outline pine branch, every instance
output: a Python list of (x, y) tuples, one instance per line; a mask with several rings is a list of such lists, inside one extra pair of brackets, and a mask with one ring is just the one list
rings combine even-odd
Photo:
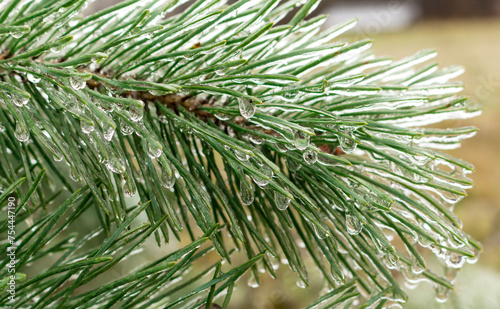
[[(369, 54), (371, 41), (339, 42), (337, 37), (355, 26), (354, 19), (319, 32), (326, 16), (309, 17), (320, 0), (254, 1), (194, 1), (180, 14), (171, 13), (186, 1), (129, 0), (86, 17), (78, 16), (88, 1), (55, 0), (39, 2), (10, 0), (0, 3), (0, 155), (1, 205), (17, 218), (14, 223), (3, 217), (0, 227), (3, 236), (15, 229), (17, 242), (2, 241), (3, 252), (15, 246), (17, 292), (14, 307), (46, 308), (141, 307), (189, 308), (212, 307), (225, 292), (224, 309), (228, 306), (236, 281), (249, 270), (251, 287), (259, 284), (259, 267), (275, 277), (278, 264), (285, 261), (298, 276), (298, 286), (308, 287), (307, 259), (317, 266), (330, 291), (311, 305), (388, 306), (408, 300), (392, 270), (400, 271), (410, 283), (427, 280), (436, 287), (438, 300), (445, 300), (453, 286), (454, 276), (466, 262), (475, 262), (482, 247), (463, 231), (453, 209), (473, 183), (467, 176), (474, 167), (441, 151), (460, 146), (461, 140), (475, 136), (476, 128), (435, 129), (429, 126), (443, 120), (473, 117), (481, 112), (458, 94), (464, 86), (451, 80), (464, 72), (459, 66), (439, 70), (436, 64), (422, 65), (437, 54), (430, 49), (398, 61)], [(189, 237), (191, 244), (115, 280), (108, 274), (152, 237), (158, 245)], [(194, 276), (186, 277), (192, 264), (214, 249), (218, 261)], [(427, 267), (422, 248), (431, 250), (445, 265), (445, 278)], [(96, 223), (92, 231), (67, 235), (65, 229), (76, 231), (86, 219)], [(0, 289), (8, 289), (7, 259), (3, 259)], [(247, 262), (228, 267), (236, 248)], [(98, 277), (105, 281), (96, 287), (88, 283)], [(8, 294), (3, 293), (0, 303), (8, 304)], [(91, 239), (105, 237), (97, 246)], [(43, 260), (51, 261), (44, 266), (37, 265)]]

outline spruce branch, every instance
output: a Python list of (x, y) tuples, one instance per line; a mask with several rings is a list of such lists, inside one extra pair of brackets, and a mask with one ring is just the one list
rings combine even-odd
[[(408, 282), (430, 281), (435, 287), (438, 301), (445, 301), (460, 267), (475, 262), (482, 247), (465, 232), (452, 209), (473, 185), (468, 176), (473, 166), (442, 151), (459, 147), (462, 140), (476, 135), (473, 127), (442, 129), (429, 127), (444, 120), (473, 117), (481, 113), (459, 94), (464, 86), (452, 80), (464, 71), (461, 67), (438, 68), (437, 63), (425, 64), (437, 54), (429, 49), (398, 61), (370, 54), (371, 40), (347, 43), (337, 37), (355, 26), (355, 19), (319, 31), (327, 16), (310, 17), (320, 0), (289, 0), (193, 1), (182, 13), (172, 13), (187, 1), (127, 0), (86, 17), (79, 15), (90, 0), (17, 1), (0, 2), (0, 160), (1, 204), (7, 215), (0, 223), (2, 236), (15, 229), (15, 240), (7, 237), (0, 244), (3, 253), (15, 247), (16, 299), (9, 304), (8, 258), (1, 259), (0, 303), (29, 308), (150, 307), (174, 308), (227, 307), (236, 283), (245, 273), (250, 272), (250, 286), (259, 286), (259, 268), (275, 277), (277, 265), (286, 263), (297, 274), (299, 287), (309, 286), (308, 261), (317, 266), (329, 291), (310, 306), (384, 307), (408, 301), (393, 271), (400, 271)], [(109, 275), (152, 238), (159, 246), (189, 237), (188, 245), (115, 279)], [(434, 253), (444, 263), (445, 275), (426, 266), (425, 250)], [(194, 275), (189, 269), (202, 262), (206, 254), (217, 256), (217, 262)], [(234, 266), (234, 256), (244, 255), (246, 261)], [(82, 222), (90, 222), (92, 229), (79, 231)], [(91, 284), (96, 277), (103, 281), (96, 287)]]

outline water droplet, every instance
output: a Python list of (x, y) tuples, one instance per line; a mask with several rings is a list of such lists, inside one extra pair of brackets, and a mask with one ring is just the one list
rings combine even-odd
[(257, 279), (253, 273), (252, 271), (251, 274), (249, 278), (247, 283), (249, 287), (254, 288), (255, 288), (259, 287), (259, 283)]
[(105, 140), (110, 141), (111, 141), (115, 132), (115, 128), (107, 123), (103, 125), (103, 136)]
[(392, 269), (397, 269), (399, 265), (399, 259), (395, 252), (391, 251), (390, 251), (386, 253), (383, 258), (383, 262), (387, 268)]
[(22, 107), (28, 103), (29, 99), (29, 98), (23, 96), (17, 95), (11, 95), (12, 102), (17, 106), (20, 107)]
[[(161, 176), (160, 181), (161, 185), (165, 187), (165, 188), (172, 189), (175, 184), (176, 180), (175, 171), (174, 167), (169, 163), (163, 163), (165, 164), (160, 165), (161, 169)], [(168, 166), (163, 165), (168, 164)]]
[(168, 118), (164, 115), (160, 115), (159, 117), (159, 121), (164, 124), (168, 124)]
[(253, 186), (251, 182), (248, 182), (242, 179), (240, 181), (240, 198), (243, 204), (248, 206), (252, 204), (254, 200)]
[(137, 192), (135, 185), (133, 182), (125, 182), (123, 186), (123, 193), (126, 197), (130, 197), (134, 196)]
[(30, 136), (29, 130), (24, 126), (18, 124), (17, 122), (14, 134), (17, 139), (21, 142), (27, 142)]
[(286, 164), (289, 170), (295, 172), (299, 170), (302, 166), (302, 165), (294, 161), (293, 159), (289, 158), (285, 158)]
[(447, 301), (450, 295), (451, 291), (449, 288), (441, 285), (437, 285), (436, 289), (435, 287), (436, 297), (436, 301), (440, 303), (443, 303)]
[(88, 121), (81, 120), (80, 122), (80, 126), (83, 133), (88, 134), (90, 134), (93, 130), (94, 132), (95, 127), (93, 123), (89, 123)]
[(41, 78), (41, 77), (36, 76), (31, 73), (27, 73), (26, 76), (29, 82), (34, 83), (35, 83), (35, 84), (40, 82)]
[(303, 153), (303, 158), (306, 164), (312, 165), (312, 164), (316, 163), (317, 159), (318, 156), (316, 152), (312, 150), (308, 150)]
[(309, 145), (310, 140), (310, 136), (303, 132), (297, 130), (294, 135), (295, 147), (299, 150), (305, 150)]
[(30, 32), (31, 28), (27, 26), (25, 27), (19, 27), (15, 29), (17, 30), (12, 31), (9, 33), (12, 37), (17, 38), (19, 38), (26, 34)]
[(263, 165), (259, 167), (259, 172), (267, 176), (269, 178), (267, 179), (256, 175), (252, 175), (252, 178), (256, 184), (260, 187), (265, 187), (269, 183), (271, 178), (273, 177), (273, 173), (272, 169), (268, 166), (267, 165)]
[(300, 288), (305, 289), (307, 287), (307, 283), (300, 277), (299, 276), (296, 282), (297, 286)]
[(357, 146), (357, 142), (354, 140), (343, 136), (339, 136), (339, 142), (341, 147), (343, 151), (347, 153), (351, 153), (355, 151)]
[(72, 169), (70, 169), (69, 174), (70, 178), (75, 182), (78, 182), (79, 180), (79, 178), (76, 172)]
[(252, 117), (255, 114), (256, 106), (255, 102), (251, 99), (240, 98), (238, 99), (239, 103), (239, 107), (240, 113), (244, 118), (248, 119)]
[(278, 209), (282, 211), (287, 209), (290, 203), (291, 199), (288, 198), (288, 197), (281, 193), (277, 191), (274, 191), (274, 200)]
[(80, 77), (71, 75), (73, 76), (70, 77), (70, 83), (71, 87), (75, 90), (79, 90), (83, 89), (86, 85), (86, 80)]
[(131, 106), (129, 109), (130, 117), (131, 121), (136, 122), (142, 120), (144, 113), (144, 112), (143, 108), (135, 106)]
[(466, 260), (463, 256), (455, 252), (449, 252), (446, 257), (446, 263), (448, 267), (455, 268), (462, 268)]
[(120, 119), (120, 130), (123, 135), (129, 135), (135, 132), (132, 126), (126, 121), (122, 119)]
[(357, 235), (362, 231), (363, 225), (361, 221), (355, 216), (354, 215), (346, 214), (346, 225), (348, 233), (352, 235)]
[(242, 151), (238, 150), (234, 150), (234, 153), (237, 159), (241, 161), (248, 161), (250, 157), (248, 154)]
[(124, 162), (119, 158), (113, 155), (110, 158), (106, 163), (107, 168), (112, 172), (117, 174), (121, 174), (124, 173), (125, 168), (124, 166)]
[[(314, 224), (312, 224), (313, 229), (316, 235), (319, 239), (324, 239), (330, 236), (328, 232), (325, 230), (321, 228)], [(325, 229), (327, 228), (325, 227), (324, 227)]]
[(415, 259), (414, 259), (411, 266), (411, 271), (415, 274), (420, 274), (426, 269)]
[(147, 147), (147, 152), (149, 157), (153, 159), (158, 158), (162, 153), (162, 146), (158, 143), (152, 142), (148, 142)]

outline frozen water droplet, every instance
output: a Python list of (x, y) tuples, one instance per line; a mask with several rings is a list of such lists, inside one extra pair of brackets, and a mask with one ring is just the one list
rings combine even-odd
[(126, 121), (122, 119), (120, 119), (120, 130), (123, 135), (129, 135), (135, 132), (132, 126)]
[(347, 153), (351, 153), (355, 151), (357, 146), (357, 142), (354, 140), (343, 136), (339, 136), (339, 142), (341, 147), (343, 151)]
[(123, 161), (119, 158), (115, 156), (112, 156), (106, 163), (107, 168), (112, 172), (116, 174), (123, 174), (125, 169)]
[(12, 37), (17, 38), (19, 38), (26, 34), (30, 32), (31, 29), (28, 27), (18, 27), (20, 28), (16, 28), (16, 30), (12, 31), (9, 33)]
[(295, 147), (299, 150), (305, 150), (309, 145), (310, 140), (310, 136), (303, 132), (297, 130), (294, 135)]
[(76, 172), (72, 169), (70, 169), (69, 174), (70, 178), (75, 182), (78, 182), (79, 180), (79, 178)]
[(346, 225), (348, 233), (352, 235), (357, 235), (362, 231), (363, 225), (361, 221), (355, 216), (350, 214), (347, 214), (346, 217)]
[(240, 98), (238, 99), (239, 103), (239, 107), (240, 113), (244, 118), (248, 119), (252, 117), (255, 114), (256, 106), (255, 102), (251, 99)]
[(411, 266), (411, 271), (415, 274), (420, 274), (426, 269), (415, 259), (414, 259)]
[(274, 191), (274, 200), (278, 209), (283, 211), (287, 209), (289, 205), (291, 200), (288, 197), (281, 193), (277, 191)]
[(144, 112), (143, 108), (135, 106), (131, 106), (129, 109), (130, 117), (131, 121), (136, 122), (142, 120), (144, 113)]
[(318, 156), (316, 152), (312, 150), (308, 150), (303, 153), (303, 158), (306, 164), (312, 165), (312, 164), (316, 163), (317, 159)]
[(455, 252), (449, 252), (446, 257), (446, 263), (448, 267), (455, 268), (462, 268), (466, 260), (463, 256)]
[(93, 123), (90, 123), (86, 121), (82, 120), (80, 122), (80, 126), (83, 133), (88, 134), (94, 131), (95, 127)]
[(248, 206), (252, 204), (254, 200), (254, 198), (253, 187), (251, 183), (241, 179), (240, 182), (240, 198), (243, 204)]
[(164, 115), (160, 115), (159, 117), (159, 121), (164, 124), (168, 124), (168, 118)]
[(17, 95), (12, 95), (11, 98), (14, 104), (19, 107), (22, 107), (28, 103), (29, 99), (29, 98)]
[(391, 269), (395, 269), (398, 268), (399, 264), (398, 262), (399, 260), (398, 256), (395, 253), (395, 252), (390, 251), (386, 253), (383, 258), (383, 262), (387, 268)]
[(263, 165), (259, 167), (259, 172), (267, 176), (269, 179), (264, 178), (256, 175), (252, 175), (252, 178), (256, 184), (260, 187), (265, 187), (269, 183), (271, 178), (273, 177), (273, 173), (272, 169), (268, 166), (267, 165)]
[(176, 180), (175, 171), (173, 166), (169, 164), (168, 170), (166, 166), (161, 165), (161, 177), (160, 181), (162, 185), (166, 188), (171, 189), (174, 187)]
[(328, 232), (314, 224), (312, 224), (313, 229), (316, 235), (319, 239), (324, 239), (330, 236)]
[(147, 152), (149, 157), (153, 159), (158, 158), (162, 153), (162, 147), (159, 143), (149, 142), (148, 141), (147, 148)]
[(77, 76), (71, 76), (70, 79), (70, 83), (71, 87), (75, 90), (79, 90), (83, 89), (86, 85), (86, 83), (85, 79), (82, 78)]
[(248, 282), (248, 286), (252, 288), (256, 288), (259, 287), (259, 283), (254, 274), (253, 273), (252, 271), (251, 274), (249, 278), (247, 284)]
[(239, 150), (234, 150), (234, 153), (237, 159), (241, 161), (248, 161), (250, 157), (248, 154)]
[(293, 160), (294, 159), (289, 158), (285, 158), (286, 163), (289, 170), (295, 172), (299, 170), (302, 166)]
[(108, 124), (104, 124), (103, 127), (103, 136), (105, 140), (110, 141), (111, 141), (115, 132), (115, 128), (112, 126)]
[(29, 130), (27, 130), (27, 128), (21, 125), (20, 126), (17, 122), (14, 134), (17, 139), (21, 142), (27, 142), (30, 136)]
[(123, 194), (127, 197), (131, 197), (135, 195), (136, 194), (136, 190), (135, 185), (133, 182), (129, 182), (131, 183), (126, 182), (123, 186)]
[(307, 287), (307, 283), (300, 277), (299, 276), (296, 282), (297, 286), (300, 288), (305, 289)]
[(447, 301), (450, 295), (451, 291), (449, 288), (438, 284), (435, 290), (436, 294), (436, 301), (440, 303), (443, 303)]
[(29, 82), (34, 83), (35, 83), (35, 84), (40, 82), (41, 78), (41, 77), (36, 76), (31, 73), (27, 73), (26, 76)]

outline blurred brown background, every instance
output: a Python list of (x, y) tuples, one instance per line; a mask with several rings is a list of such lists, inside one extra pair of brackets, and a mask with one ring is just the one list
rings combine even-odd
[[(408, 308), (434, 308), (489, 309), (500, 308), (500, 134), (500, 45), (500, 0), (472, 0), (346, 1), (324, 0), (317, 13), (329, 14), (328, 24), (332, 24), (347, 19), (358, 17), (360, 21), (356, 29), (342, 39), (355, 40), (368, 37), (375, 39), (373, 49), (378, 55), (392, 55), (396, 60), (413, 54), (420, 50), (431, 48), (439, 50), (437, 61), (443, 66), (458, 64), (466, 67), (466, 73), (457, 79), (464, 82), (466, 86), (464, 93), (483, 107), (482, 116), (472, 119), (445, 123), (444, 126), (464, 126), (473, 125), (481, 129), (476, 137), (464, 142), (462, 148), (449, 152), (476, 165), (476, 171), (471, 177), (475, 182), (475, 187), (468, 192), (469, 196), (458, 204), (455, 211), (463, 221), (465, 231), (483, 243), (484, 251), (477, 264), (465, 266), (456, 285), (456, 294), (445, 304), (436, 303), (429, 284), (423, 283), (415, 290), (409, 290), (411, 302)], [(316, 297), (322, 287), (320, 281), (312, 280), (311, 289), (303, 290), (295, 286), (296, 276), (283, 265), (280, 269), (280, 280), (272, 280), (265, 274), (260, 289), (239, 288), (236, 293), (232, 308), (276, 309), (281, 308), (302, 308)], [(99, 0), (87, 12), (104, 7), (115, 1)], [(311, 267), (311, 277), (315, 271)]]

